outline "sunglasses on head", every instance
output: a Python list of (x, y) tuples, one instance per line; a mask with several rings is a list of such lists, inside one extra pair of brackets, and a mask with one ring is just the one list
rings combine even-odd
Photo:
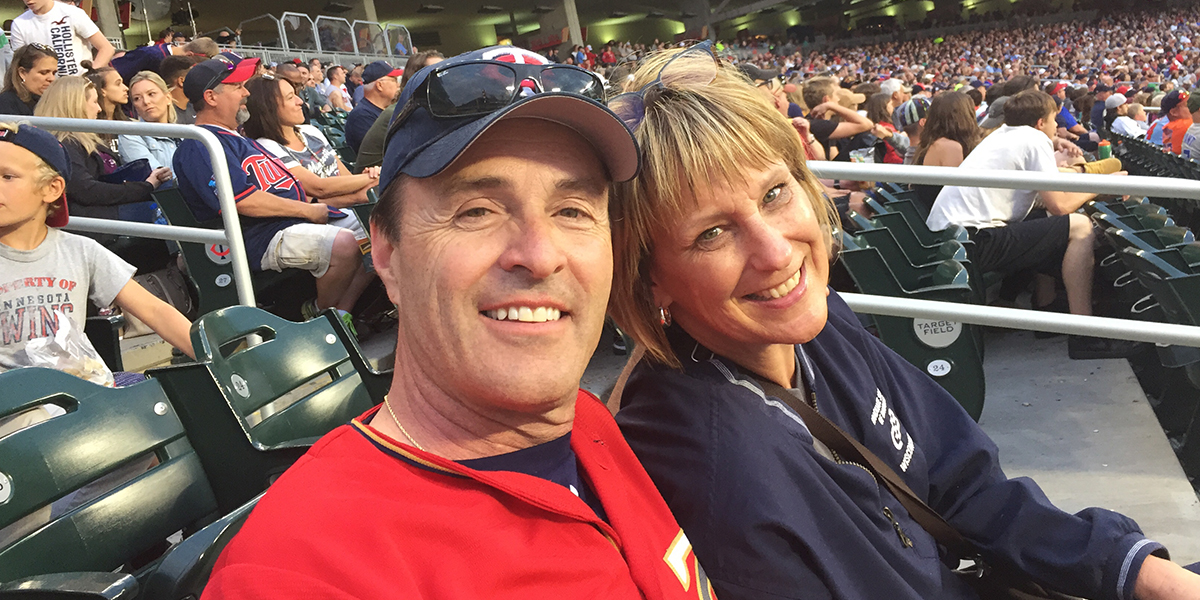
[(566, 93), (578, 95), (600, 103), (604, 103), (604, 87), (598, 76), (578, 67), (556, 64), (519, 64), (489, 60), (475, 60), (443, 66), (434, 66), (414, 92), (402, 113), (394, 120), (388, 135), (389, 140), (416, 107), (425, 107), (433, 118), (456, 118), (487, 115), (503, 109), (528, 96), (543, 93)]
[(713, 50), (711, 41), (703, 41), (688, 48), (670, 59), (660, 70), (655, 80), (643, 86), (635, 92), (622, 93), (609, 100), (608, 106), (627, 126), (631, 131), (636, 129), (645, 117), (647, 96), (650, 92), (674, 85), (708, 85), (715, 80), (719, 63)]
[(224, 56), (219, 55), (213, 58), (220, 61), (221, 61), (225, 67), (223, 71), (218, 71), (210, 80), (206, 85), (204, 89), (214, 89), (228, 74), (234, 70), (236, 65), (228, 58)]

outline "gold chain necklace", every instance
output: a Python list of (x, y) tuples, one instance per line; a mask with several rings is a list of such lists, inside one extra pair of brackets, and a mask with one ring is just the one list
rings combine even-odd
[(422, 451), (426, 451), (407, 431), (396, 416), (391, 406), (387, 396), (385, 396), (384, 406), (386, 407), (391, 417), (400, 430), (413, 446)]

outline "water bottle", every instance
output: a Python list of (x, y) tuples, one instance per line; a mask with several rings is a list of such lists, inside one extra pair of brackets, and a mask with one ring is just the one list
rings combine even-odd
[(1102, 160), (1103, 159), (1112, 158), (1112, 150), (1111, 143), (1107, 140), (1101, 140), (1098, 145), (1098, 158)]

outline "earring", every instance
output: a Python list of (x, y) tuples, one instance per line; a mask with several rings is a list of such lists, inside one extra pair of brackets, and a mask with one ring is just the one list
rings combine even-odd
[(669, 308), (663, 307), (658, 308), (659, 313), (660, 323), (663, 327), (669, 327), (672, 323), (672, 319), (671, 314)]

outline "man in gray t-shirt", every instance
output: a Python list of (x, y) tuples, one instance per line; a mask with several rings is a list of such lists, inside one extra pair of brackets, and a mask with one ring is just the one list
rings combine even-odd
[(20, 251), (0, 243), (0, 372), (21, 366), (16, 360), (26, 343), (34, 339), (55, 335), (59, 328), (59, 313), (71, 319), (81, 332), (84, 328), (89, 299), (102, 307), (109, 306), (135, 273), (135, 268), (105, 249), (94, 240), (49, 227), (44, 242), (30, 251)]

